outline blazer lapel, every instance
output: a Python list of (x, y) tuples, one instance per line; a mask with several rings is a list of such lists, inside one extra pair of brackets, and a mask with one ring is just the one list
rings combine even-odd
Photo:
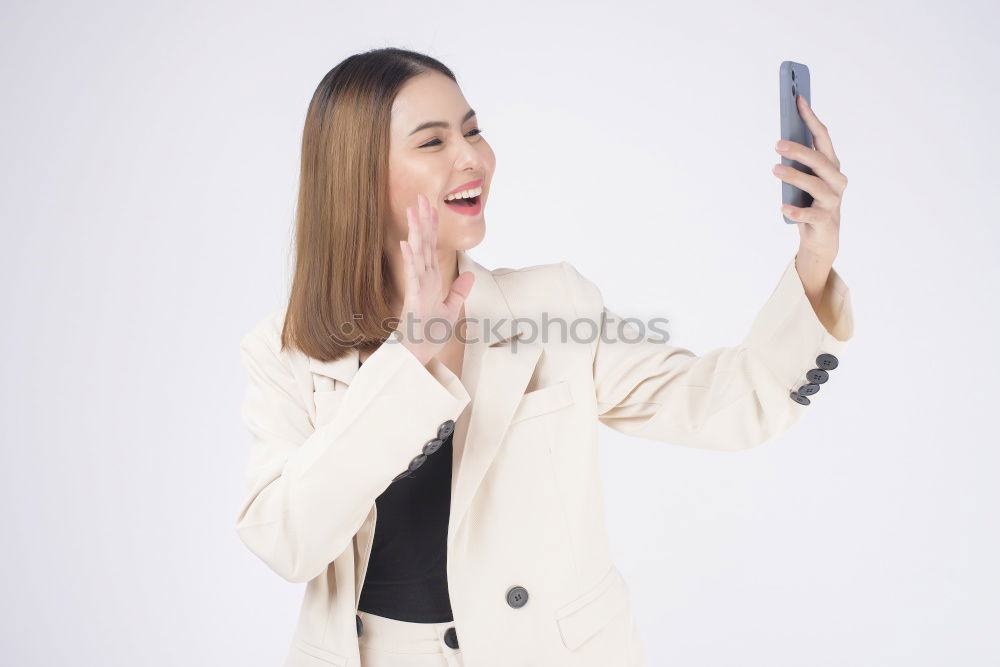
[[(463, 251), (459, 251), (458, 272), (471, 271), (477, 276), (465, 304), (465, 316), (468, 322), (467, 342), (463, 364), (463, 376), (478, 370), (468, 426), (458, 467), (454, 472), (455, 477), (448, 531), (448, 541), (450, 545), (486, 473), (494, 458), (519, 401), (532, 376), (541, 351), (541, 345), (525, 341), (525, 326), (515, 318), (493, 272), (474, 261)], [(470, 369), (467, 364), (471, 358), (478, 365), (478, 369)]]
[(349, 353), (338, 359), (330, 361), (321, 361), (309, 356), (309, 368), (311, 372), (329, 378), (337, 379), (344, 383), (349, 385), (358, 370), (360, 354), (357, 348), (350, 348)]

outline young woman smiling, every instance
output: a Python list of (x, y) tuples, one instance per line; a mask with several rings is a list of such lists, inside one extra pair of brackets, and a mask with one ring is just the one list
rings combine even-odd
[[(236, 530), (247, 547), (285, 580), (308, 584), (285, 667), (336, 665), (357, 667), (546, 665), (639, 667), (646, 664), (626, 582), (610, 557), (597, 454), (598, 423), (640, 438), (728, 452), (756, 446), (786, 431), (801, 417), (832, 374), (854, 330), (849, 290), (832, 266), (838, 248), (839, 203), (846, 184), (825, 129), (806, 105), (799, 109), (816, 138), (816, 151), (796, 144), (783, 153), (813, 168), (816, 176), (787, 172), (780, 177), (814, 194), (814, 207), (787, 214), (800, 221), (800, 245), (740, 344), (702, 354), (643, 337), (604, 306), (599, 288), (566, 261), (517, 269), (486, 269), (466, 253), (482, 241), (495, 156), (452, 72), (437, 60), (411, 51), (387, 48), (350, 56), (322, 79), (309, 105), (303, 136), (294, 275), (287, 304), (260, 320), (241, 341), (241, 355), (250, 378), (242, 413), (253, 438)], [(544, 315), (591, 323), (594, 336), (567, 340), (540, 339), (528, 324)]]

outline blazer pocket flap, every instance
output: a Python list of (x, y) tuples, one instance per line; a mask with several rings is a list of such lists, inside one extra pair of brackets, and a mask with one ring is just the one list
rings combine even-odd
[(548, 413), (567, 406), (574, 402), (568, 381), (562, 381), (555, 384), (532, 391), (523, 395), (510, 421), (515, 422)]
[(564, 646), (572, 650), (578, 647), (604, 627), (621, 612), (627, 609), (629, 600), (627, 587), (618, 569), (613, 564), (608, 572), (594, 587), (572, 602), (563, 606), (556, 611), (556, 619)]

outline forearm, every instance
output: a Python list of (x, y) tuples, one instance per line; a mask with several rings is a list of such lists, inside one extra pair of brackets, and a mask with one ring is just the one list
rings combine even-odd
[(833, 260), (816, 256), (816, 255), (800, 249), (795, 256), (795, 268), (803, 287), (805, 293), (819, 320), (829, 329), (831, 321), (831, 315), (824, 299), (828, 286)]

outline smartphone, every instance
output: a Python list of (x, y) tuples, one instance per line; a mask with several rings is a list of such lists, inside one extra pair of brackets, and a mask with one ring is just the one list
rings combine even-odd
[[(779, 91), (781, 139), (799, 143), (809, 148), (814, 148), (812, 135), (798, 111), (797, 96), (801, 94), (811, 106), (810, 73), (806, 65), (791, 61), (783, 61), (780, 66)], [(782, 203), (804, 208), (812, 205), (814, 199), (809, 193), (785, 181), (781, 181), (782, 195)], [(790, 166), (811, 175), (815, 175), (810, 167), (781, 155), (781, 164)], [(793, 225), (798, 222), (783, 215), (785, 222)]]

